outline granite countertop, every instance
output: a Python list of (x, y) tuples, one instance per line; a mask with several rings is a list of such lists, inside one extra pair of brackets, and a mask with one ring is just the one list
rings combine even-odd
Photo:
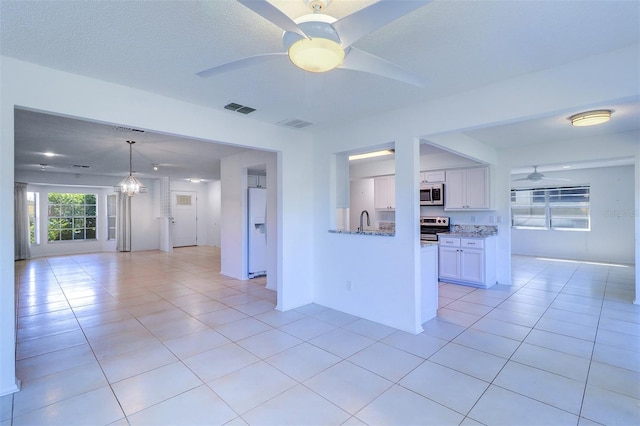
[(469, 231), (459, 231), (455, 232), (453, 231), (448, 232), (438, 233), (438, 235), (456, 237), (479, 238), (484, 238), (497, 235), (497, 232), (475, 231), (477, 232)]
[(341, 230), (329, 230), (330, 233), (349, 234), (359, 235), (380, 236), (395, 236), (395, 231), (389, 230), (369, 230), (361, 231)]
[(486, 225), (452, 225), (450, 232), (438, 233), (438, 235), (444, 235), (458, 237), (484, 238), (497, 235), (498, 229), (496, 226)]

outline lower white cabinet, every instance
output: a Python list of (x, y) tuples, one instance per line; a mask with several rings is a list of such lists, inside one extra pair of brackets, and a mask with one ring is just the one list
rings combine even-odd
[(441, 281), (463, 284), (480, 287), (489, 287), (496, 283), (495, 260), (495, 237), (476, 238), (454, 237), (441, 237), (439, 239), (439, 277)]

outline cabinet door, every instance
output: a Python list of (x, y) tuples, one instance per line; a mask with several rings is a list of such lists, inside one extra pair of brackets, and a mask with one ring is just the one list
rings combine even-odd
[(440, 170), (438, 171), (432, 171), (422, 172), (421, 174), (423, 183), (435, 183), (444, 182), (445, 180), (445, 172), (444, 170)]
[(374, 178), (374, 201), (375, 209), (380, 210), (389, 210), (395, 208), (395, 176), (382, 176)]
[(459, 268), (459, 249), (455, 248), (441, 246), (439, 249), (439, 277), (442, 278), (459, 279)]
[(388, 198), (389, 208), (391, 209), (395, 209), (395, 176), (389, 176), (387, 177), (388, 183)]
[(466, 170), (466, 208), (470, 208), (485, 209), (489, 207), (488, 168), (476, 168)]
[(256, 175), (248, 175), (247, 178), (248, 187), (257, 187), (258, 185), (258, 176)]
[(482, 250), (464, 249), (460, 251), (460, 279), (466, 281), (478, 283), (484, 283), (484, 251)]
[(466, 199), (465, 194), (465, 170), (446, 170), (445, 197), (445, 208), (450, 209), (460, 209), (464, 208)]

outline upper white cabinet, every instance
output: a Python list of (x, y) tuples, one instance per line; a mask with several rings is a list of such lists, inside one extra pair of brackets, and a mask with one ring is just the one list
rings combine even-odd
[(251, 187), (266, 188), (266, 176), (264, 175), (247, 175), (248, 187)]
[(481, 168), (462, 169), (446, 170), (445, 198), (445, 210), (481, 210), (490, 208), (489, 185), (489, 167), (479, 167)]
[(438, 183), (445, 182), (445, 170), (437, 170), (435, 171), (425, 171), (420, 173), (420, 184), (433, 183)]
[(395, 176), (392, 175), (388, 176), (374, 177), (374, 205), (376, 210), (395, 210)]

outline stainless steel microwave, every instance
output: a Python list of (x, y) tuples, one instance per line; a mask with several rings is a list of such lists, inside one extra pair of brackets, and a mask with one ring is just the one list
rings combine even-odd
[(444, 184), (438, 183), (432, 184), (422, 184), (420, 187), (420, 206), (440, 206), (444, 205)]

